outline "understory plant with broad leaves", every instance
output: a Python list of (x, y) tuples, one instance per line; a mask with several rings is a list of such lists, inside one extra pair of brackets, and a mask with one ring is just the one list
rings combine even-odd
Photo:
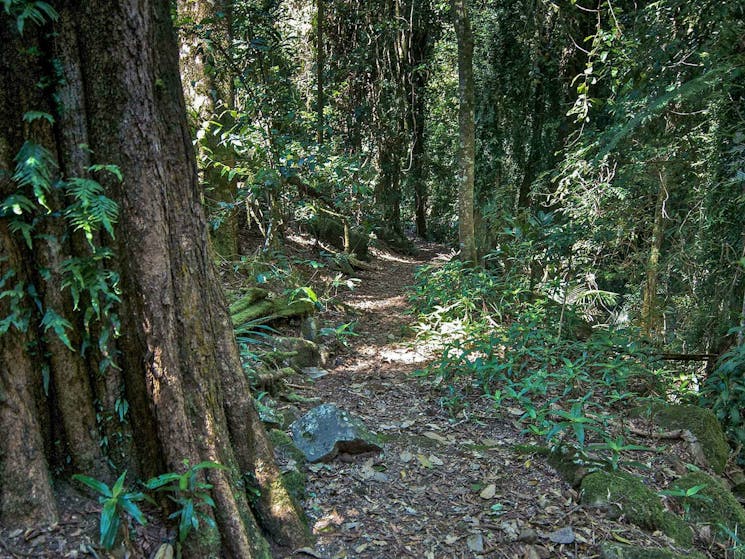
[(219, 463), (208, 461), (202, 462), (190, 467), (188, 460), (184, 460), (185, 471), (181, 474), (173, 472), (166, 473), (149, 480), (144, 484), (147, 489), (162, 492), (168, 493), (167, 497), (175, 504), (176, 510), (169, 515), (169, 519), (178, 519), (178, 541), (182, 545), (192, 529), (199, 530), (201, 520), (212, 528), (216, 528), (213, 518), (207, 513), (207, 509), (214, 508), (215, 504), (208, 491), (214, 486), (203, 480), (203, 470), (212, 469), (227, 469)]
[(99, 543), (105, 550), (110, 550), (114, 547), (121, 527), (125, 526), (124, 539), (128, 539), (127, 523), (121, 523), (128, 516), (140, 524), (144, 526), (147, 522), (143, 513), (136, 503), (146, 500), (154, 502), (141, 491), (126, 491), (124, 485), (127, 472), (121, 474), (111, 488), (103, 482), (88, 476), (77, 474), (71, 478), (78, 481), (99, 494), (99, 502), (102, 506), (99, 525)]
[(629, 463), (628, 453), (653, 450), (626, 442), (620, 411), (632, 398), (663, 397), (669, 388), (667, 372), (659, 366), (652, 350), (639, 341), (636, 332), (607, 326), (592, 328), (582, 318), (582, 299), (556, 301), (554, 286), (537, 284), (530, 290), (525, 279), (514, 282), (500, 271), (464, 269), (462, 263), (454, 262), (420, 274), (412, 296), (418, 319), (418, 336), (438, 340), (442, 345), (441, 357), (417, 375), (434, 377), (433, 383), (443, 390), (442, 406), (455, 415), (467, 407), (469, 394), (481, 392), (495, 407), (521, 413), (519, 420), (524, 426), (524, 432), (544, 439), (553, 448), (572, 448), (571, 455), (588, 467), (618, 469), (622, 462)]

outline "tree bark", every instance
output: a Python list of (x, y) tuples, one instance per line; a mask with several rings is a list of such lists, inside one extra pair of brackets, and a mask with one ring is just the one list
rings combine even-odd
[(188, 111), (193, 121), (192, 126), (199, 140), (198, 144), (202, 166), (200, 173), (204, 187), (208, 213), (219, 216), (217, 225), (211, 229), (211, 237), (216, 253), (225, 258), (235, 258), (238, 254), (238, 210), (235, 206), (237, 198), (237, 182), (229, 179), (216, 162), (231, 167), (235, 165), (235, 154), (232, 149), (220, 143), (220, 130), (229, 130), (233, 123), (227, 112), (234, 106), (234, 93), (230, 78), (220, 71), (216, 58), (229, 56), (232, 39), (232, 0), (178, 0), (177, 5), (179, 17), (187, 22), (180, 28), (180, 65)]
[(317, 90), (316, 109), (317, 114), (316, 119), (317, 144), (323, 144), (324, 138), (324, 69), (325, 65), (324, 38), (324, 23), (325, 17), (324, 6), (325, 0), (316, 0), (316, 86)]
[(452, 0), (452, 4), (458, 48), (459, 102), (459, 164), (458, 187), (459, 242), (461, 250), (461, 259), (476, 266), (478, 259), (475, 238), (474, 211), (475, 140), (475, 117), (474, 113), (475, 101), (473, 65), (473, 52), (474, 44), (467, 6), (467, 0)]
[[(101, 180), (107, 195), (118, 203), (119, 213), (112, 265), (120, 275), (121, 321), (118, 367), (105, 373), (116, 382), (101, 382), (98, 366), (104, 356), (89, 352), (70, 369), (70, 352), (40, 325), (39, 312), (25, 294), (16, 306), (28, 315), (27, 327), (13, 325), (0, 339), (0, 426), (6, 435), (0, 445), (0, 520), (13, 524), (54, 520), (56, 512), (49, 467), (63, 468), (65, 462), (52, 449), (58, 436), (77, 468), (92, 468), (81, 473), (96, 475), (98, 456), (84, 456), (90, 441), (74, 438), (84, 425), (95, 442), (101, 434), (79, 410), (93, 406), (94, 398), (104, 405), (111, 402), (111, 386), (118, 385), (129, 404), (127, 419), (134, 440), (125, 456), (115, 458), (118, 470), (129, 468), (142, 477), (183, 469), (184, 459), (193, 464), (210, 459), (228, 467), (227, 471), (209, 471), (218, 532), (214, 533), (204, 524), (184, 549), (189, 557), (270, 557), (266, 534), (285, 546), (301, 546), (308, 538), (298, 510), (285, 489), (268, 440), (255, 410), (240, 362), (227, 308), (208, 250), (208, 231), (200, 197), (195, 161), (179, 74), (177, 43), (168, 2), (101, 1), (60, 3), (58, 24), (20, 37), (10, 16), (0, 14), (0, 41), (12, 55), (1, 57), (0, 68), (6, 78), (0, 91), (0, 169), (0, 201), (20, 187), (9, 179), (13, 158), (26, 139), (41, 143), (56, 157), (59, 179), (86, 173), (78, 152), (87, 152), (91, 164), (116, 164), (124, 177), (123, 182)], [(57, 245), (45, 235), (34, 237), (34, 250), (8, 228), (10, 216), (0, 214), (0, 277), (34, 287), (46, 307), (59, 306), (60, 313), (73, 307), (53, 272), (67, 256), (82, 256), (71, 232), (66, 235), (74, 240)], [(22, 114), (32, 110), (47, 110), (56, 117), (53, 127), (42, 119), (23, 125)], [(77, 409), (65, 404), (64, 385), (81, 387)], [(38, 370), (50, 368), (50, 399), (44, 395)], [(64, 200), (49, 200), (62, 205), (39, 217), (51, 223), (64, 208)], [(251, 504), (246, 484), (254, 479), (262, 496)], [(43, 429), (45, 409), (63, 427)], [(0, 321), (14, 312), (6, 299), (0, 300)], [(42, 53), (31, 65), (16, 58)], [(34, 85), (45, 78), (50, 87), (40, 92)], [(85, 151), (69, 140), (85, 137)], [(63, 73), (50, 81), (51, 68)], [(74, 326), (79, 327), (79, 316), (71, 316)], [(103, 409), (101, 415), (115, 414), (115, 410)], [(57, 288), (56, 297), (42, 295)]]
[(664, 233), (666, 221), (665, 204), (669, 196), (667, 185), (667, 176), (664, 167), (659, 170), (659, 188), (657, 197), (651, 243), (646, 269), (646, 278), (642, 304), (642, 330), (647, 337), (652, 337), (659, 322), (657, 298), (657, 288), (659, 273), (659, 263), (664, 237)]

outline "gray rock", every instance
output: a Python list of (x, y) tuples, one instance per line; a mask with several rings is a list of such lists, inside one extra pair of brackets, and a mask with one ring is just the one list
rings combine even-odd
[(370, 432), (359, 419), (331, 404), (324, 404), (311, 410), (302, 417), (291, 424), (290, 428), (292, 439), (298, 449), (302, 451), (308, 461), (312, 463), (330, 461), (340, 452), (351, 454), (382, 450), (377, 436)]

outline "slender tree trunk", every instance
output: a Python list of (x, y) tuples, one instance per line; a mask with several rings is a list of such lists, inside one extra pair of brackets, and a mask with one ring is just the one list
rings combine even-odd
[(645, 335), (649, 337), (655, 334), (655, 330), (659, 322), (657, 298), (656, 294), (659, 274), (659, 262), (664, 239), (664, 232), (666, 223), (665, 204), (668, 198), (667, 177), (664, 167), (659, 170), (659, 186), (649, 255), (646, 268), (646, 278), (642, 304), (642, 329)]
[(426, 160), (425, 149), (426, 112), (425, 91), (427, 80), (427, 73), (421, 67), (431, 55), (432, 45), (430, 38), (431, 31), (428, 27), (428, 20), (427, 15), (432, 11), (428, 0), (411, 0), (410, 13), (411, 40), (409, 42), (408, 66), (410, 130), (412, 146), (411, 151), (410, 176), (413, 184), (415, 223), (417, 235), (421, 238), (427, 238), (427, 210), (428, 196), (425, 164)]
[(473, 61), (473, 53), (474, 43), (467, 8), (467, 0), (452, 0), (458, 49), (459, 99), (459, 164), (458, 187), (459, 241), (462, 259), (475, 265), (478, 261), (475, 237), (474, 214), (475, 135), (475, 122), (474, 109), (475, 103)]
[[(0, 41), (11, 55), (0, 57), (0, 69), (6, 80), (0, 90), (0, 169), (0, 201), (22, 186), (7, 178), (22, 143), (28, 140), (43, 144), (57, 159), (57, 167), (49, 171), (65, 178), (87, 174), (81, 153), (93, 164), (116, 164), (123, 176), (123, 182), (100, 180), (120, 208), (111, 267), (119, 273), (121, 294), (118, 367), (105, 373), (115, 382), (101, 382), (98, 367), (104, 353), (70, 367), (69, 353), (41, 323), (38, 308), (31, 299), (38, 292), (42, 305), (64, 313), (73, 305), (63, 300), (69, 293), (47, 266), (58, 268), (70, 256), (84, 257), (74, 243), (59, 244), (42, 229), (34, 237), (34, 251), (7, 227), (10, 216), (0, 215), (0, 278), (22, 286), (18, 301), (0, 300), (0, 320), (19, 312), (21, 317), (0, 338), (0, 427), (5, 435), (0, 444), (0, 520), (10, 525), (54, 520), (56, 513), (50, 468), (65, 468), (65, 459), (54, 451), (56, 439), (70, 453), (76, 470), (95, 475), (99, 456), (90, 454), (89, 442), (78, 433), (85, 426), (96, 443), (102, 426), (74, 414), (93, 407), (93, 400), (112, 402), (111, 386), (118, 385), (130, 408), (126, 417), (134, 442), (123, 457), (107, 456), (117, 461), (117, 472), (127, 468), (142, 477), (183, 469), (183, 462), (217, 461), (229, 469), (209, 471), (217, 533), (204, 524), (184, 549), (188, 557), (269, 558), (266, 534), (284, 545), (297, 546), (308, 540), (306, 530), (284, 486), (265, 433), (255, 411), (234, 338), (227, 308), (208, 250), (208, 234), (178, 68), (177, 44), (168, 1), (65, 2), (52, 32), (27, 31), (21, 40), (10, 17), (0, 14)], [(45, 110), (57, 117), (53, 126), (43, 119), (24, 125), (22, 116), (30, 110)], [(64, 208), (65, 200), (50, 199), (55, 211), (40, 214), (40, 221), (52, 224)], [(70, 407), (62, 384), (89, 388), (78, 393), (78, 407)], [(247, 480), (254, 480), (262, 496), (252, 504)], [(49, 399), (42, 388), (44, 368), (49, 369)], [(44, 91), (34, 86), (42, 80), (52, 84)], [(72, 315), (70, 322), (79, 329), (80, 315)], [(101, 415), (115, 415), (115, 410), (101, 409)], [(84, 151), (74, 140), (85, 137)], [(43, 295), (57, 288), (58, 298)], [(45, 75), (54, 67), (62, 76)]]
[(177, 5), (179, 17), (187, 22), (180, 28), (180, 65), (188, 111), (193, 120), (192, 126), (199, 140), (198, 145), (199, 159), (203, 162), (200, 174), (204, 186), (207, 211), (216, 216), (216, 226), (211, 229), (211, 238), (216, 251), (221, 257), (232, 258), (238, 256), (238, 210), (235, 206), (237, 197), (237, 182), (229, 179), (215, 163), (219, 163), (230, 167), (235, 165), (235, 154), (231, 148), (220, 143), (220, 130), (229, 130), (233, 123), (227, 112), (233, 105), (234, 94), (230, 78), (220, 73), (215, 58), (229, 56), (232, 39), (232, 0), (178, 0)]
[(316, 119), (317, 135), (317, 141), (319, 145), (323, 143), (324, 139), (324, 69), (325, 65), (324, 46), (324, 25), (325, 15), (324, 6), (325, 0), (316, 0), (316, 15), (317, 23), (316, 28), (317, 32), (316, 41), (316, 75), (317, 97), (316, 101), (317, 115)]

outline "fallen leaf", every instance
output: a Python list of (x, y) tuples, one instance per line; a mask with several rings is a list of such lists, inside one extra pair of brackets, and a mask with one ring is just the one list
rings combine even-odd
[(456, 542), (459, 538), (458, 536), (449, 535), (445, 537), (445, 542), (447, 545), (451, 545)]
[(421, 465), (426, 468), (431, 469), (433, 466), (429, 459), (425, 456), (421, 454), (417, 454), (417, 458)]
[(399, 454), (399, 458), (401, 462), (406, 463), (410, 462), (413, 458), (414, 457), (412, 453), (408, 451), (404, 451)]
[(531, 545), (528, 545), (525, 550), (524, 559), (541, 559), (541, 557), (538, 551), (535, 546)]
[(174, 555), (174, 551), (172, 546), (167, 543), (163, 543), (158, 549), (153, 559), (173, 559)]
[(632, 543), (631, 541), (626, 538), (615, 532), (610, 533), (614, 539), (622, 543), (631, 545)]
[(429, 459), (431, 463), (437, 466), (443, 466), (444, 462), (438, 457), (434, 455), (429, 455)]
[(354, 549), (356, 553), (362, 553), (370, 545), (366, 543), (364, 543), (360, 545), (354, 548)]
[(482, 499), (491, 499), (495, 496), (496, 492), (496, 484), (489, 484), (479, 494)]
[(317, 553), (311, 548), (307, 547), (303, 547), (298, 549), (294, 551), (294, 554), (302, 554), (319, 559), (325, 559), (325, 557), (324, 556)]
[(434, 440), (443, 444), (449, 444), (450, 442), (449, 440), (437, 433), (431, 431), (423, 432), (423, 436), (432, 440)]

